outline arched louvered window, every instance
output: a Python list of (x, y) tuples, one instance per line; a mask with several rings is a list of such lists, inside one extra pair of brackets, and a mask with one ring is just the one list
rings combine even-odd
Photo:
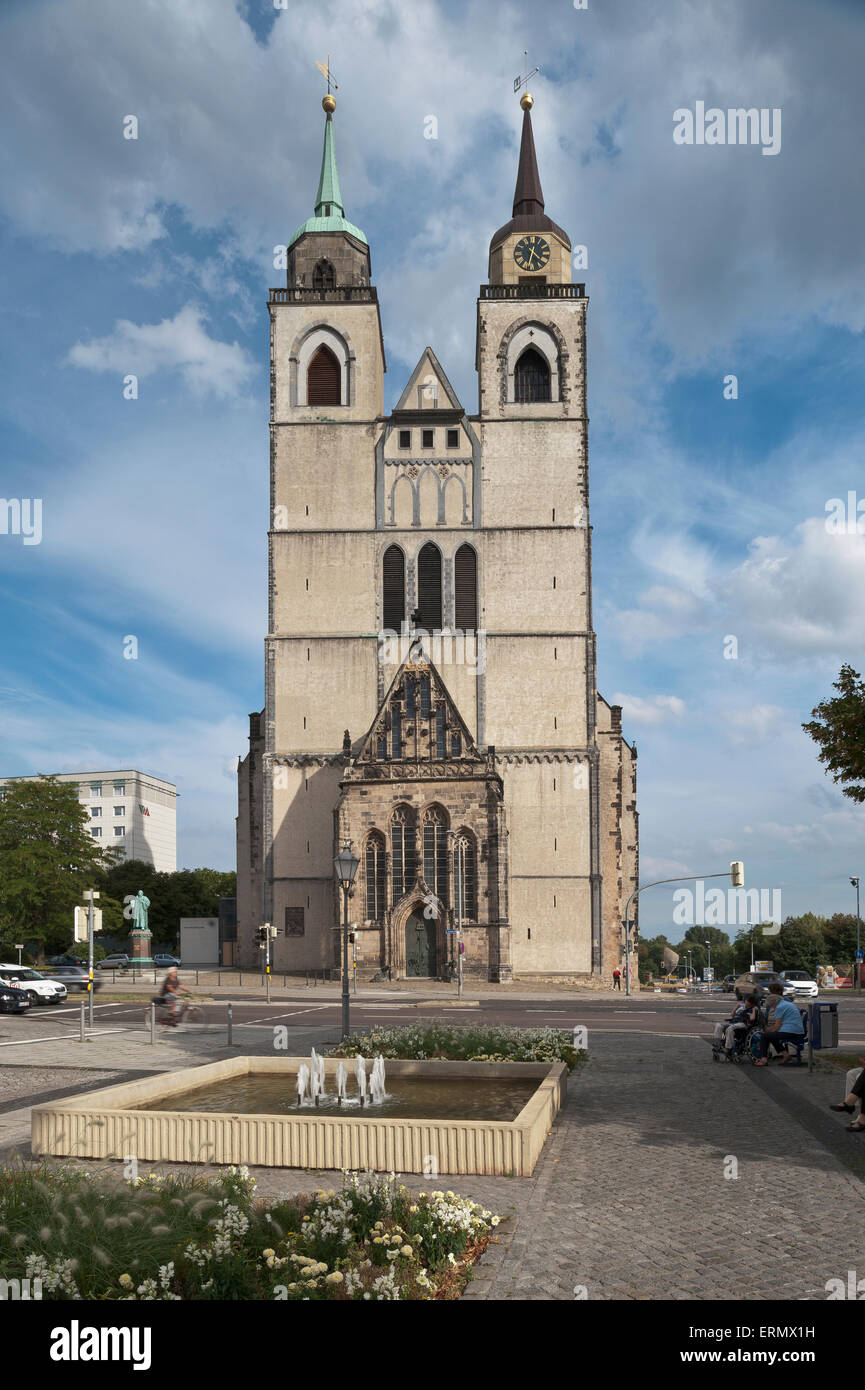
[(372, 921), (382, 921), (385, 913), (386, 879), (386, 857), (383, 837), (378, 834), (372, 834), (367, 841), (365, 857), (366, 919)]
[(423, 834), (423, 874), (426, 884), (436, 895), (443, 904), (447, 904), (447, 828), (444, 813), (435, 807), (427, 811), (424, 817)]
[(454, 881), (457, 909), (463, 920), (477, 921), (477, 852), (474, 837), (464, 830), (456, 838), (454, 849)]
[(414, 884), (417, 872), (416, 864), (415, 829), (410, 812), (400, 807), (393, 815), (391, 825), (392, 883), (393, 902), (396, 903)]
[(310, 361), (307, 374), (307, 404), (312, 405), (339, 405), (341, 401), (341, 369), (336, 355), (323, 343), (317, 350)]
[(402, 550), (397, 546), (390, 546), (386, 551), (383, 558), (383, 626), (386, 631), (400, 633), (405, 617), (405, 559)]
[(322, 259), (314, 266), (312, 283), (314, 289), (323, 290), (333, 290), (335, 286), (335, 273), (333, 265), (327, 259)]
[(418, 559), (418, 626), (429, 632), (442, 629), (443, 623), (442, 594), (442, 560), (441, 553), (437, 546), (430, 542), (421, 549)]
[(530, 347), (525, 350), (517, 361), (515, 372), (515, 401), (520, 403), (547, 402), (551, 400), (550, 370), (547, 361), (537, 349)]
[(477, 610), (477, 558), (474, 550), (469, 544), (464, 544), (456, 552), (454, 567), (455, 589), (455, 629), (473, 632), (477, 630), (478, 621)]

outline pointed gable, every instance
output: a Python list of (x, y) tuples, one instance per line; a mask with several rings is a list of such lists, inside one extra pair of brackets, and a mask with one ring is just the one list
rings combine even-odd
[(395, 415), (401, 412), (414, 412), (420, 409), (441, 409), (462, 411), (462, 406), (442, 367), (431, 348), (426, 346), (394, 410)]
[(437, 669), (426, 655), (421, 638), (412, 644), (406, 659), (399, 668), (371, 727), (364, 738), (353, 767), (363, 775), (374, 776), (386, 775), (387, 768), (424, 765), (437, 766), (447, 762), (449, 773), (458, 772), (463, 768), (476, 773), (485, 760), (472, 739), (469, 730)]

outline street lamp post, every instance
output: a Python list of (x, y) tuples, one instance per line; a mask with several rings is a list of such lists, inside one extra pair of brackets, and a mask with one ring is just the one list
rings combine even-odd
[(711, 955), (711, 942), (705, 942), (704, 945), (706, 946), (708, 953), (708, 961), (706, 973), (708, 974), (708, 979), (705, 983), (712, 984)]
[(861, 944), (861, 926), (859, 892), (859, 877), (850, 877), (850, 882), (856, 889), (856, 901), (857, 937), (855, 971), (855, 975), (857, 990), (861, 995), (862, 977), (862, 961), (860, 956)]
[(344, 839), (342, 848), (333, 860), (336, 877), (343, 890), (343, 956), (342, 979), (342, 1039), (347, 1039), (350, 1032), (350, 1000), (348, 958), (348, 939), (349, 931), (348, 908), (349, 895), (354, 882), (359, 864), (359, 860), (352, 852), (350, 840)]

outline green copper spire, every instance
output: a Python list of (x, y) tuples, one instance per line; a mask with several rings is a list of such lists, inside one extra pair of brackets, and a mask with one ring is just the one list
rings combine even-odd
[(338, 211), (339, 215), (344, 216), (344, 208), (342, 201), (336, 162), (332, 115), (329, 111), (326, 116), (325, 134), (321, 170), (315, 204), (315, 213), (318, 218), (325, 215), (325, 207), (329, 204), (329, 211)]
[(289, 248), (304, 234), (314, 232), (344, 232), (367, 246), (367, 239), (363, 231), (346, 219), (337, 169), (332, 115), (336, 100), (329, 94), (322, 101), (326, 114), (326, 119), (321, 170), (316, 197), (314, 216), (309, 218), (296, 230), (288, 243)]

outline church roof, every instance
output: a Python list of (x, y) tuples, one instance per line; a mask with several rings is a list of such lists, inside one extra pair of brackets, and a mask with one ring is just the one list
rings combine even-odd
[(367, 239), (362, 230), (346, 219), (342, 198), (336, 161), (332, 114), (329, 110), (326, 117), (322, 162), (313, 216), (309, 218), (297, 228), (288, 243), (290, 248), (302, 235), (313, 232), (345, 232), (367, 246)]
[[(439, 408), (462, 410), (462, 406), (442, 367), (431, 347), (426, 346), (393, 412), (414, 411), (418, 408), (418, 387), (432, 388), (439, 402)], [(440, 389), (436, 390), (436, 384)]]
[(498, 229), (490, 242), (493, 247), (512, 232), (547, 230), (554, 232), (570, 246), (568, 234), (544, 213), (545, 206), (534, 143), (531, 116), (531, 107), (527, 105), (524, 110), (518, 171), (511, 220)]

